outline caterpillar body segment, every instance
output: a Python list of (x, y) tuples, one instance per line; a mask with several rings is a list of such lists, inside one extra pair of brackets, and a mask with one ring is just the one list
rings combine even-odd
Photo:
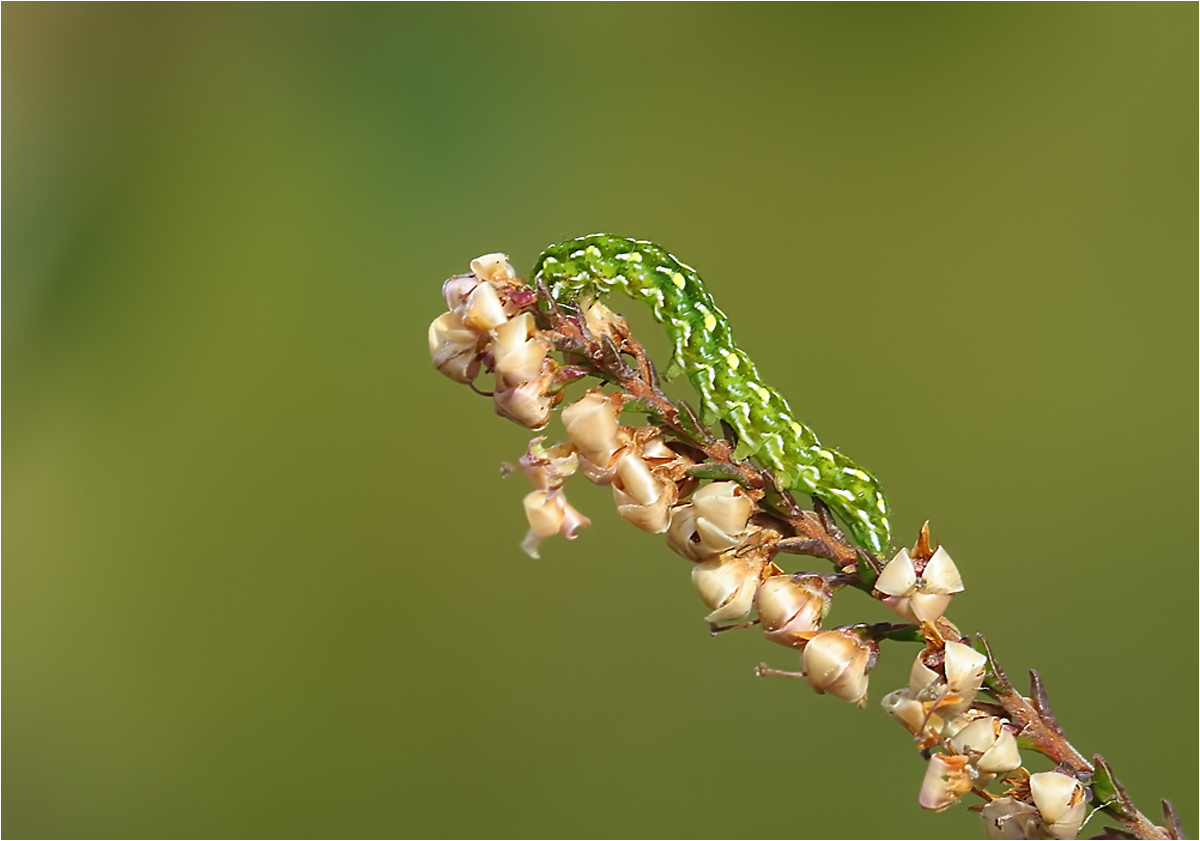
[(648, 304), (674, 345), (674, 361), (701, 395), (705, 411), (729, 423), (754, 460), (774, 473), (787, 488), (824, 501), (844, 523), (859, 544), (877, 553), (887, 550), (890, 534), (889, 511), (877, 480), (845, 456), (821, 445), (814, 432), (796, 419), (784, 397), (764, 382), (752, 360), (736, 344), (726, 315), (717, 308), (698, 273), (656, 244), (596, 233), (554, 245), (545, 250), (535, 264), (532, 281), (544, 280), (556, 301), (594, 300), (615, 289)]

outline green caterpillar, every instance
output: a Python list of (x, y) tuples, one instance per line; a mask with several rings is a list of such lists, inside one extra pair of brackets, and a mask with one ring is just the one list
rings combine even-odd
[(752, 360), (736, 345), (726, 316), (718, 309), (697, 272), (654, 243), (596, 233), (548, 247), (534, 266), (533, 281), (543, 280), (559, 302), (600, 297), (615, 288), (648, 303), (674, 344), (674, 365), (683, 371), (700, 394), (706, 411), (730, 424), (755, 460), (775, 473), (784, 486), (824, 501), (839, 517), (861, 545), (877, 553), (888, 548), (890, 533), (888, 508), (876, 479), (841, 454), (822, 446), (812, 430), (795, 419), (786, 400), (774, 389), (763, 383)]

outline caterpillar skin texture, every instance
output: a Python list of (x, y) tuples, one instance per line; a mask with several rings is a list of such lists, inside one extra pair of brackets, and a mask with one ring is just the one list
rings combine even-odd
[(617, 289), (648, 304), (674, 344), (674, 361), (701, 395), (706, 412), (726, 421), (736, 431), (741, 444), (760, 465), (774, 472), (785, 487), (822, 500), (843, 521), (859, 544), (877, 553), (887, 549), (890, 535), (889, 512), (877, 480), (840, 453), (822, 446), (812, 430), (795, 419), (787, 402), (774, 388), (764, 384), (752, 360), (736, 345), (726, 316), (718, 309), (697, 272), (654, 243), (596, 233), (551, 246), (538, 259), (532, 279), (545, 281), (556, 301), (592, 300)]

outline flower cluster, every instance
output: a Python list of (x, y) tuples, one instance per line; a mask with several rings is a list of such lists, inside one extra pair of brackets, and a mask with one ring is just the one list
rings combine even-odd
[(570, 445), (565, 445), (578, 461), (579, 471), (595, 484), (610, 485), (619, 516), (646, 532), (665, 533), (668, 546), (691, 563), (691, 579), (702, 601), (711, 610), (704, 619), (720, 631), (720, 623), (743, 621), (754, 611), (764, 633), (773, 642), (800, 650), (805, 669), (801, 674), (818, 692), (831, 694), (861, 705), (866, 699), (867, 675), (877, 656), (877, 644), (858, 627), (820, 630), (835, 591), (841, 584), (835, 576), (812, 573), (787, 574), (773, 562), (782, 527), (759, 506), (763, 494), (730, 480), (699, 484), (690, 472), (697, 462), (681, 446), (672, 447), (656, 427), (631, 428), (618, 422), (624, 397), (594, 389), (561, 411)]
[(1075, 837), (1086, 819), (1089, 809), (1085, 789), (1075, 777), (1055, 770), (1031, 774), (1027, 779), (1022, 797), (1008, 796), (992, 800), (980, 810), (986, 837), (994, 839), (1071, 839)]
[(452, 277), (443, 283), (443, 296), (449, 310), (431, 324), (428, 333), (430, 351), (435, 367), (449, 378), (465, 384), (473, 384), (484, 364), (495, 373), (494, 405), (496, 412), (528, 428), (540, 429), (548, 423), (552, 409), (560, 398), (556, 390), (559, 365), (549, 356), (553, 343), (538, 330), (532, 313), (520, 310), (534, 300), (532, 292), (521, 282), (504, 254), (489, 254), (472, 261), (470, 274)]
[[(471, 273), (450, 278), (442, 288), (448, 310), (429, 326), (429, 345), (435, 367), (453, 380), (472, 385), (485, 368), (495, 376), (494, 410), (531, 430), (545, 427), (568, 382), (590, 373), (619, 384), (621, 391), (589, 390), (560, 409), (567, 441), (547, 446), (544, 437), (534, 438), (518, 464), (535, 488), (523, 500), (529, 529), (522, 547), (535, 558), (541, 541), (556, 534), (572, 539), (590, 521), (567, 501), (564, 485), (577, 472), (596, 485), (609, 486), (618, 515), (639, 529), (664, 536), (668, 546), (690, 564), (692, 583), (709, 611), (705, 618), (714, 633), (758, 625), (767, 640), (798, 652), (802, 669), (791, 673), (759, 665), (758, 674), (803, 677), (815, 691), (865, 706), (869, 679), (884, 640), (921, 640), (924, 644), (911, 667), (908, 685), (883, 697), (883, 708), (910, 733), (929, 762), (917, 797), (921, 808), (942, 812), (971, 792), (986, 801), (978, 809), (988, 838), (1075, 838), (1089, 813), (1091, 768), (1063, 739), (1061, 747), (1033, 740), (1034, 747), (1060, 763), (1055, 770), (1032, 774), (1023, 767), (1016, 739), (1039, 713), (1008, 684), (1002, 672), (943, 616), (954, 596), (965, 588), (956, 565), (944, 548), (931, 545), (927, 525), (913, 548), (902, 548), (886, 563), (847, 542), (823, 508), (804, 513), (768, 473), (733, 458), (733, 447), (700, 429), (658, 390), (653, 369), (621, 318), (599, 303), (584, 301), (566, 314), (549, 300), (538, 314), (538, 294), (518, 279), (502, 253), (473, 260)], [(864, 591), (891, 608), (904, 622), (822, 627), (836, 593), (847, 587)], [(834, 559), (835, 573), (785, 572), (775, 561), (783, 551)], [(640, 427), (622, 422), (622, 412), (631, 402), (655, 421)], [(1000, 795), (987, 790), (994, 782), (1006, 786)], [(637, 370), (622, 361), (622, 355), (636, 358)], [(567, 357), (561, 365), (550, 355), (557, 350)], [(1046, 707), (1044, 718), (1058, 731)]]
[(919, 796), (920, 806), (941, 812), (971, 790), (982, 790), (999, 775), (1016, 770), (1021, 764), (1013, 731), (1004, 720), (972, 706), (983, 683), (986, 672), (987, 658), (963, 643), (950, 641), (939, 649), (928, 647), (918, 655), (912, 667), (908, 686), (883, 698), (883, 707), (915, 736), (922, 749), (937, 747), (943, 751), (931, 757)]

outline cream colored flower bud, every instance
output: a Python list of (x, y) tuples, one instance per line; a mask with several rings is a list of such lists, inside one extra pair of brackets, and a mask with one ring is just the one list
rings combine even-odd
[(522, 548), (532, 557), (539, 558), (538, 545), (546, 538), (555, 534), (561, 534), (568, 539), (575, 539), (580, 528), (590, 525), (590, 520), (567, 502), (565, 494), (559, 489), (549, 491), (536, 490), (528, 494), (524, 499), (523, 503), (530, 530), (522, 544)]
[(653, 474), (644, 460), (635, 453), (627, 451), (618, 458), (611, 487), (619, 515), (639, 528), (650, 533), (660, 533), (667, 530), (670, 520), (670, 506), (676, 501), (677, 489), (675, 484), (660, 479)]
[(432, 322), (428, 331), (428, 342), (433, 363), (439, 372), (458, 382), (471, 383), (478, 374), (480, 363), (477, 353), (478, 336), (466, 327), (457, 312), (446, 312)]
[(948, 712), (960, 712), (969, 707), (983, 683), (986, 674), (987, 660), (986, 656), (961, 643), (947, 642), (945, 648), (945, 658), (944, 662), (947, 696), (939, 707)]
[(755, 504), (735, 482), (713, 482), (694, 493), (691, 504), (678, 506), (674, 509), (668, 535), (668, 545), (689, 560), (699, 561), (708, 559), (741, 545), (745, 540), (747, 525)]
[(581, 309), (585, 325), (590, 333), (598, 339), (601, 335), (606, 335), (618, 342), (624, 334), (628, 333), (628, 325), (624, 318), (615, 314), (599, 300), (582, 304)]
[(940, 546), (919, 576), (913, 560), (906, 549), (901, 549), (885, 567), (875, 585), (876, 589), (888, 596), (883, 601), (905, 619), (914, 622), (933, 622), (944, 613), (954, 594), (963, 590), (961, 579), (953, 560)]
[(822, 632), (813, 637), (803, 649), (802, 656), (806, 678), (814, 690), (821, 694), (827, 693), (864, 707), (868, 683), (868, 671), (873, 666), (874, 652), (873, 646), (849, 629)]
[(926, 652), (922, 651), (918, 653), (910, 670), (910, 676), (908, 691), (913, 698), (923, 701), (927, 701), (936, 698), (944, 687), (944, 681), (938, 673), (926, 666), (922, 656)]
[(559, 534), (570, 540), (578, 536), (579, 530), (585, 527), (590, 527), (591, 523), (589, 518), (576, 509), (569, 503), (567, 503), (564, 512), (564, 518), (559, 530)]
[(448, 310), (460, 312), (468, 295), (479, 285), (480, 281), (476, 276), (470, 274), (454, 276), (443, 282), (443, 297)]
[(540, 430), (548, 424), (555, 399), (545, 391), (549, 376), (544, 376), (529, 382), (522, 383), (510, 388), (498, 388), (493, 394), (493, 402), (496, 413), (532, 430)]
[(532, 532), (542, 539), (557, 533), (565, 517), (566, 496), (557, 490), (545, 491), (535, 490), (526, 495), (523, 502), (526, 515)]
[(952, 594), (964, 591), (964, 585), (956, 565), (943, 547), (939, 546), (923, 571), (922, 576), (926, 583), (927, 592)]
[(692, 463), (690, 459), (686, 459), (671, 449), (664, 440), (661, 434), (656, 434), (646, 440), (642, 447), (642, 456), (648, 460), (656, 460), (660, 463), (667, 462), (679, 462), (683, 461), (688, 464)]
[(1036, 809), (1032, 805), (1009, 797), (994, 799), (986, 804), (980, 812), (986, 839), (1025, 839), (1046, 837)]
[(663, 483), (654, 476), (643, 459), (635, 453), (627, 452), (619, 460), (616, 467), (618, 482), (614, 482), (614, 489), (619, 488), (625, 497), (634, 503), (642, 505), (651, 505), (661, 499), (663, 494)]
[(943, 738), (947, 743), (951, 740), (962, 730), (978, 718), (987, 715), (979, 710), (969, 709), (961, 714), (955, 715), (948, 720), (942, 731)]
[(921, 807), (928, 810), (939, 812), (944, 810), (956, 802), (973, 787), (972, 779), (967, 767), (968, 757), (957, 755), (935, 754), (930, 759), (918, 798)]
[(602, 468), (598, 466), (580, 453), (579, 467), (582, 474), (592, 483), (603, 486), (607, 486), (611, 485), (616, 476), (615, 464), (611, 464), (606, 467)]
[(585, 458), (602, 469), (607, 469), (616, 450), (624, 443), (625, 436), (621, 432), (617, 419), (620, 409), (619, 403), (603, 393), (595, 390), (589, 392), (577, 401), (562, 410), (561, 417), (568, 436)]
[(493, 346), (494, 362), (498, 385), (513, 387), (533, 380), (541, 373), (542, 364), (551, 348), (550, 340), (539, 334), (532, 314), (525, 312), (494, 328), (495, 341)]
[(569, 444), (558, 444), (548, 447), (543, 446), (544, 436), (540, 436), (531, 440), (525, 453), (521, 458), (519, 464), (535, 488), (541, 490), (549, 490), (561, 487), (569, 477), (575, 473), (578, 467), (578, 457), (573, 446)]
[[(714, 534), (719, 534), (724, 541), (744, 533), (749, 519), (754, 509), (754, 503), (745, 494), (741, 486), (733, 482), (714, 482), (696, 491), (692, 498), (701, 519)], [(706, 528), (698, 523), (698, 528)]]
[(742, 619), (747, 616), (752, 606), (754, 593), (762, 577), (764, 562), (761, 557), (739, 557), (733, 554), (727, 554), (695, 565), (692, 569), (692, 581), (705, 604), (714, 610), (705, 619), (711, 624)]
[(695, 507), (690, 501), (676, 506), (671, 510), (671, 518), (667, 533), (668, 546), (689, 561), (696, 562), (711, 559), (721, 553), (711, 551), (700, 545), (700, 540), (695, 528), (696, 512)]
[(996, 716), (982, 715), (967, 723), (950, 740), (950, 745), (957, 753), (969, 756), (972, 764), (983, 775), (996, 775), (1016, 769), (1022, 764), (1013, 732), (1004, 728)]
[(939, 712), (945, 717), (965, 711), (969, 708), (982, 684), (986, 673), (986, 657), (963, 644), (955, 642), (947, 642), (941, 655), (944, 676), (925, 664), (925, 656), (931, 653), (929, 649), (920, 652), (914, 662), (910, 672), (910, 681), (907, 689), (909, 697), (925, 704), (927, 712)]
[(431, 356), (436, 355), (441, 348), (447, 344), (467, 345), (473, 348), (478, 338), (476, 334), (465, 326), (459, 314), (455, 312), (445, 312), (432, 322), (428, 331), (428, 340)]
[(915, 734), (924, 725), (925, 713), (923, 705), (911, 697), (907, 689), (900, 689), (887, 694), (882, 700), (881, 704), (887, 713), (897, 720), (910, 732)]
[(903, 547), (884, 567), (876, 582), (876, 589), (886, 594), (897, 595), (908, 592), (916, 585), (917, 577), (913, 561), (907, 549)]
[(557, 491), (545, 491), (535, 490), (526, 495), (523, 501), (525, 513), (530, 526), (530, 534), (540, 540), (557, 533), (565, 518), (565, 496)]
[(947, 594), (935, 594), (916, 592), (905, 598), (890, 597), (883, 600), (885, 604), (894, 609), (902, 617), (913, 622), (934, 622), (944, 614), (950, 603), (952, 596)]
[(789, 647), (800, 648), (816, 634), (829, 609), (832, 599), (832, 591), (824, 577), (817, 575), (778, 575), (767, 578), (758, 588), (754, 596), (754, 606), (760, 618), (763, 632), (768, 640)]
[(500, 253), (491, 253), (472, 260), (470, 265), (472, 273), (483, 280), (495, 283), (510, 282), (516, 279), (516, 273), (508, 261), (507, 255)]
[(918, 737), (918, 741), (924, 748), (940, 742), (946, 723), (943, 717), (930, 711), (931, 704), (923, 703), (912, 696), (907, 688), (889, 693), (882, 701), (882, 705), (886, 711), (911, 733)]
[(508, 318), (496, 289), (489, 283), (481, 283), (471, 292), (466, 301), (463, 312), (463, 322), (469, 328), (479, 333), (484, 333), (506, 322)]
[(1087, 815), (1087, 804), (1085, 791), (1077, 779), (1055, 771), (1032, 773), (1029, 782), (1032, 798), (1051, 837), (1057, 839), (1070, 839), (1075, 837)]
[(621, 504), (622, 495), (613, 484), (613, 491), (618, 513), (621, 517), (643, 531), (654, 534), (658, 534), (666, 531), (670, 521), (670, 508), (667, 503), (674, 493), (670, 497), (664, 494), (660, 503), (648, 506), (632, 504)]

